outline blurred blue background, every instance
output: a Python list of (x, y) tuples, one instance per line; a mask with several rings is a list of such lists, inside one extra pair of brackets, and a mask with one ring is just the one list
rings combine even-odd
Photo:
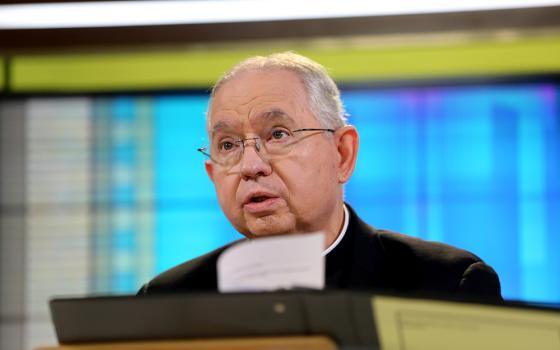
[[(491, 264), (500, 274), (504, 298), (546, 302), (560, 302), (560, 280), (551, 277), (560, 275), (560, 256), (555, 252), (560, 245), (560, 224), (557, 218), (560, 211), (560, 116), (558, 85), (550, 83), (496, 84), (389, 88), (344, 88), (342, 94), (351, 123), (357, 126), (362, 141), (356, 171), (346, 187), (346, 199), (369, 224), (431, 240), (441, 241), (470, 250)], [(203, 159), (195, 150), (205, 143), (205, 115), (207, 96), (201, 93), (175, 93), (150, 96), (117, 96), (109, 102), (114, 109), (130, 108), (132, 117), (147, 107), (152, 120), (154, 229), (153, 253), (154, 259), (153, 272), (157, 273), (240, 237), (232, 228), (220, 210), (212, 185), (203, 168)], [(139, 287), (137, 278), (125, 283), (118, 279), (108, 289), (117, 292), (133, 291)], [(142, 237), (131, 232), (130, 251), (135, 249), (134, 239)], [(128, 197), (113, 197), (113, 207)]]

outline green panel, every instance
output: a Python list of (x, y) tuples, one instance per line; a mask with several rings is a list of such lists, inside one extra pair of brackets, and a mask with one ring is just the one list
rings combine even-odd
[(5, 78), (6, 80), (5, 72), (6, 74), (4, 66), (6, 64), (4, 58), (0, 57), (0, 93), (4, 92), (6, 85)]
[(226, 70), (230, 63), (239, 57), (215, 55), (205, 52), (196, 53), (184, 52), (155, 52), (151, 53), (82, 54), (15, 57), (13, 63), (13, 91), (38, 90), (104, 90), (139, 89), (164, 87), (199, 86), (209, 86), (217, 74)]
[(80, 54), (20, 56), (13, 58), (13, 77), (12, 92), (36, 91), (104, 91), (193, 87), (204, 88), (209, 86), (232, 65), (247, 57), (257, 54), (266, 54), (277, 51), (292, 50), (308, 56), (327, 66), (338, 81), (352, 82), (363, 80), (409, 79), (428, 77), (545, 73), (560, 71), (560, 35), (510, 40), (490, 40), (441, 44), (435, 42), (414, 46), (394, 46), (386, 48), (363, 46), (343, 46), (315, 47), (307, 45), (274, 45), (233, 48), (225, 46), (202, 50), (134, 52), (124, 53)]
[(315, 58), (328, 67), (332, 67), (332, 75), (339, 80), (350, 81), (378, 79), (411, 78), (423, 77), (489, 75), (543, 73), (560, 71), (560, 37), (555, 37), (505, 42), (493, 41), (469, 43), (471, 44), (425, 47), (405, 47), (388, 50), (361, 49), (335, 52), (331, 54), (322, 53), (317, 55), (310, 53), (311, 57)]

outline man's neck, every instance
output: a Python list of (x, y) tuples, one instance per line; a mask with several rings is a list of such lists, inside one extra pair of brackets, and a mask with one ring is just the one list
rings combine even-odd
[(343, 218), (337, 235), (328, 241), (330, 242), (327, 243), (327, 247), (323, 252), (323, 256), (325, 256), (336, 247), (343, 238), (346, 232), (348, 226), (349, 220), (349, 213), (347, 208), (346, 207), (344, 203), (343, 206)]

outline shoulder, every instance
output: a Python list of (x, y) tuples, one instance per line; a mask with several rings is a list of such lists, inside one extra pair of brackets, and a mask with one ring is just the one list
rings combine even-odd
[(432, 241), (428, 241), (418, 238), (386, 230), (377, 229), (372, 227), (360, 219), (353, 209), (349, 207), (350, 215), (350, 223), (348, 229), (355, 238), (355, 245), (362, 246), (375, 249), (376, 254), (384, 255), (385, 258), (403, 262), (422, 262), (426, 264), (447, 265), (460, 265), (465, 268), (472, 263), (482, 261), (479, 257), (465, 250), (446, 244)]
[(377, 240), (383, 252), (395, 270), (402, 276), (408, 276), (408, 281), (400, 282), (417, 289), (429, 291), (448, 292), (459, 294), (495, 297), (501, 298), (500, 285), (496, 272), (480, 258), (469, 251), (439, 242), (429, 241), (384, 230), (375, 230), (369, 238)]
[(429, 241), (414, 237), (398, 233), (385, 230), (374, 230), (371, 235), (371, 239), (377, 240), (383, 251), (396, 258), (418, 261), (428, 264), (444, 265), (449, 266), (457, 266), (465, 268), (473, 263), (482, 261), (479, 257), (472, 253), (462, 249), (443, 243), (433, 241)]
[(501, 298), (499, 279), (495, 271), (478, 256), (466, 250), (442, 243), (422, 239), (390, 231), (373, 228), (362, 221), (356, 214), (352, 212), (353, 229), (355, 238), (354, 248), (360, 252), (362, 264), (372, 265), (371, 270), (375, 269), (374, 265), (383, 266), (383, 274), (388, 286), (399, 290), (422, 291), (496, 297)]
[(217, 290), (217, 280), (216, 263), (221, 253), (229, 247), (243, 240), (239, 240), (221, 247), (203, 255), (183, 263), (163, 272), (144, 285), (137, 294), (152, 294), (176, 292)]

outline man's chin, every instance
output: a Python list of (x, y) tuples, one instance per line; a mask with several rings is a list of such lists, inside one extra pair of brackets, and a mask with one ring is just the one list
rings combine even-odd
[(247, 236), (251, 238), (256, 238), (261, 237), (283, 235), (295, 232), (294, 225), (289, 222), (287, 222), (271, 215), (266, 217), (256, 218), (252, 220), (247, 224), (249, 233)]

